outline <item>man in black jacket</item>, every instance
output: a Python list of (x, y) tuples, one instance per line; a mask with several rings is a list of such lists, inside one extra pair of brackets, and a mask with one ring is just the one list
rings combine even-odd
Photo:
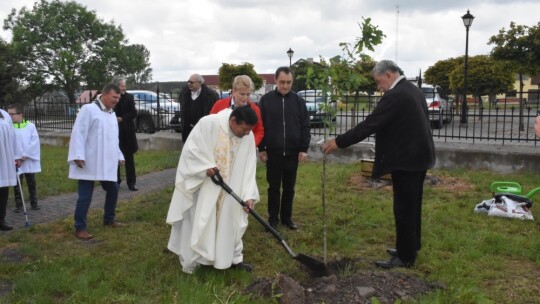
[(384, 268), (403, 267), (411, 267), (414, 263), (421, 246), (421, 212), (423, 189), (423, 184), (427, 169), (433, 168), (435, 161), (435, 150), (430, 125), (426, 100), (421, 90), (400, 75), (400, 69), (395, 63), (389, 60), (384, 60), (377, 63), (372, 72), (375, 81), (378, 87), (384, 94), (374, 110), (365, 120), (349, 131), (323, 144), (323, 153), (328, 154), (340, 148), (342, 149), (362, 141), (370, 135), (375, 133), (375, 161), (372, 175), (377, 178), (390, 172), (392, 178), (394, 197), (393, 205), (396, 231), (396, 249), (386, 249), (391, 256), (389, 261), (377, 261), (377, 265)]
[[(276, 70), (275, 77), (277, 86), (275, 90), (267, 93), (261, 99), (259, 103), (265, 134), (263, 139), (259, 146), (259, 159), (266, 164), (267, 170), (269, 224), (276, 229), (280, 217), (282, 223), (292, 230), (297, 230), (297, 226), (292, 220), (292, 208), (294, 197), (297, 172), (299, 162), (306, 159), (310, 141), (310, 123), (305, 101), (291, 90), (294, 75), (291, 69), (287, 67), (281, 67)], [(283, 191), (280, 196), (281, 187)]]
[(180, 93), (179, 100), (181, 107), (182, 139), (185, 144), (189, 134), (200, 118), (209, 114), (214, 104), (219, 98), (218, 93), (207, 86), (204, 82), (204, 78), (198, 74), (194, 74), (189, 77), (188, 84)]
[[(134, 159), (134, 155), (138, 150), (138, 146), (135, 127), (135, 120), (137, 116), (137, 112), (134, 101), (134, 96), (126, 91), (125, 79), (121, 77), (115, 77), (113, 80), (113, 84), (117, 85), (121, 91), (121, 95), (119, 101), (115, 106), (114, 111), (117, 117), (119, 129), (119, 145), (125, 159), (126, 181), (128, 188), (132, 191), (138, 191), (138, 187), (136, 185), (136, 175)], [(118, 184), (121, 184), (120, 165), (118, 168)]]

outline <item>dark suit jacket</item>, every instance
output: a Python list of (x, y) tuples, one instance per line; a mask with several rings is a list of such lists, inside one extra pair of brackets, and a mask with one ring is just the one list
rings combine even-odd
[(344, 148), (363, 140), (371, 134), (375, 134), (375, 161), (373, 171), (373, 177), (379, 177), (393, 171), (424, 171), (435, 166), (435, 153), (426, 100), (421, 90), (405, 79), (401, 79), (395, 87), (385, 93), (372, 113), (354, 128), (336, 138), (337, 147)]
[(219, 98), (218, 93), (207, 86), (206, 84), (201, 84), (201, 93), (194, 102), (191, 98), (191, 92), (187, 86), (182, 89), (179, 96), (179, 100), (181, 107), (182, 138), (186, 139), (193, 126), (204, 116), (208, 115), (214, 104)]
[(119, 102), (116, 105), (114, 109), (117, 117), (122, 117), (122, 122), (119, 122), (119, 136), (120, 148), (123, 153), (134, 153), (138, 151), (138, 145), (135, 130), (136, 132), (135, 120), (137, 116), (137, 111), (135, 106), (133, 94), (126, 93), (121, 95)]

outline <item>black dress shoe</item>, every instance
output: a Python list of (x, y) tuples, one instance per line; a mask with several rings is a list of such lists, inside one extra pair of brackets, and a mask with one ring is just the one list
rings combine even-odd
[(388, 248), (387, 250), (386, 248), (386, 252), (391, 256), (394, 257), (398, 257), (398, 254), (396, 249), (394, 248)]
[(31, 208), (33, 210), (40, 210), (41, 209), (39, 205), (35, 204), (37, 205), (32, 205)]
[(17, 207), (14, 209), (14, 213), (18, 213), (22, 212), (22, 208), (21, 207)]
[(243, 270), (247, 272), (252, 272), (253, 268), (253, 266), (247, 263), (241, 262), (237, 264), (233, 264), (232, 263), (231, 268), (239, 269)]
[(13, 229), (13, 227), (8, 225), (4, 222), (3, 222), (1, 223), (0, 224), (0, 230), (3, 231), (8, 231)]
[(138, 191), (138, 187), (135, 185), (131, 185), (127, 187), (130, 189), (128, 190), (134, 191)]
[(413, 266), (413, 262), (404, 262), (400, 259), (397, 257), (392, 257), (390, 260), (386, 261), (376, 261), (375, 264), (380, 267), (388, 269), (399, 267), (409, 268)]
[(293, 220), (286, 220), (288, 221), (284, 221), (283, 223), (288, 229), (293, 230), (297, 230), (298, 228), (298, 226), (293, 222), (291, 221)]

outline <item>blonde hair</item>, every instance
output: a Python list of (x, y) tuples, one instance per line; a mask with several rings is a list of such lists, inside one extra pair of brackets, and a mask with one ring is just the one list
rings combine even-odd
[(254, 89), (254, 84), (250, 77), (246, 75), (239, 75), (235, 77), (232, 85), (233, 91), (234, 89), (243, 88), (249, 88), (252, 92)]

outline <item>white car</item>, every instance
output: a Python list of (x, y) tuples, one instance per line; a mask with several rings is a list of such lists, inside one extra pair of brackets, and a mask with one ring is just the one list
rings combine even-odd
[(153, 133), (158, 129), (173, 129), (177, 132), (181, 132), (180, 115), (180, 105), (177, 101), (172, 99), (169, 95), (162, 93), (158, 94), (152, 91), (140, 90), (127, 90), (127, 92), (133, 95), (137, 111), (136, 127), (138, 132), (149, 133)]
[[(310, 119), (310, 125), (314, 127), (318, 126), (323, 127), (325, 126), (324, 118), (328, 115), (325, 111), (320, 108), (324, 103), (324, 98), (321, 90), (303, 90), (296, 93), (306, 101), (306, 105)], [(333, 122), (337, 121), (335, 116), (332, 120)], [(331, 103), (332, 106), (335, 106), (335, 103)]]
[(422, 84), (421, 89), (425, 97), (427, 104), (428, 108), (429, 118), (434, 128), (441, 129), (444, 122), (448, 123), (452, 121), (452, 115), (454, 111), (454, 106), (453, 99), (451, 99), (439, 85)]

